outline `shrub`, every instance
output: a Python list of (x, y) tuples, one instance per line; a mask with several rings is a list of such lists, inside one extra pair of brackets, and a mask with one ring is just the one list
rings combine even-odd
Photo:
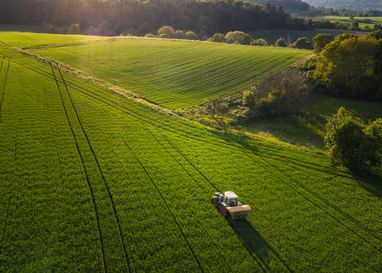
[(189, 40), (197, 40), (198, 38), (198, 36), (195, 32), (191, 31), (187, 31), (185, 34), (185, 38)]
[(264, 118), (287, 115), (298, 111), (299, 107), (305, 102), (309, 94), (308, 89), (297, 69), (291, 69), (291, 70), (276, 74), (268, 78), (266, 82), (259, 86), (259, 88), (244, 92), (242, 98), (242, 104), (247, 107), (250, 113), (249, 118), (254, 120)]
[(257, 46), (267, 46), (268, 44), (268, 42), (264, 39), (255, 39), (257, 40), (253, 40), (251, 44)]
[(248, 45), (251, 43), (252, 39), (252, 37), (248, 34), (245, 33), (241, 31), (231, 31), (226, 34), (225, 39), (227, 43), (232, 43), (237, 44)]
[(381, 58), (382, 54), (382, 44), (373, 38), (353, 35), (354, 34), (344, 34), (338, 36), (335, 40), (326, 46), (317, 57), (315, 70), (313, 76), (317, 80), (332, 93), (336, 95), (344, 95), (348, 97), (357, 97), (382, 99), (382, 90), (381, 86), (382, 72), (382, 62)]
[(287, 47), (288, 45), (287, 40), (284, 38), (280, 38), (275, 42), (275, 46), (280, 47)]
[(370, 37), (374, 38), (378, 40), (378, 39), (382, 39), (382, 31), (380, 30), (376, 30), (372, 32), (369, 34), (369, 38)]
[(366, 126), (356, 117), (352, 113), (341, 107), (336, 114), (329, 118), (326, 128), (327, 132), (325, 138), (325, 143), (332, 162), (336, 165), (344, 166), (352, 170), (360, 170), (369, 167), (378, 167), (381, 163), (382, 121), (379, 119)]
[(184, 32), (180, 30), (176, 30), (173, 36), (178, 39), (185, 39), (186, 36)]
[(310, 39), (305, 37), (301, 37), (297, 39), (292, 45), (294, 48), (305, 49), (312, 49), (312, 43)]
[(255, 107), (255, 90), (248, 90), (243, 93), (242, 102), (243, 105), (249, 107), (250, 109), (254, 109)]
[(313, 40), (313, 44), (314, 52), (317, 54), (321, 52), (324, 48), (327, 45), (334, 40), (334, 37), (330, 34), (322, 33), (314, 36)]
[(212, 35), (209, 39), (210, 42), (222, 42), (220, 43), (226, 42), (225, 37), (225, 35), (221, 33), (216, 33)]
[(145, 37), (151, 38), (155, 38), (157, 36), (151, 33), (147, 33), (146, 35), (145, 33)]
[(161, 35), (165, 35), (167, 37), (172, 37), (175, 33), (175, 29), (173, 27), (169, 26), (162, 26), (158, 31), (158, 33), (161, 37)]

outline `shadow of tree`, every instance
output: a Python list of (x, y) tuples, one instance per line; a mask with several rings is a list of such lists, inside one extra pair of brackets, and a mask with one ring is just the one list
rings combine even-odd
[(376, 170), (375, 172), (371, 172), (367, 171), (362, 172), (354, 173), (354, 178), (357, 179), (359, 185), (361, 186), (367, 191), (377, 197), (381, 199), (382, 199), (382, 177), (381, 170)]

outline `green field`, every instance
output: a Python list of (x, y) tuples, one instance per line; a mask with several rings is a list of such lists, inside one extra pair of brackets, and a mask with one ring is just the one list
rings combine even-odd
[[(278, 143), (264, 138), (246, 138), (212, 130), (144, 106), (126, 98), (108, 92), (90, 83), (2, 46), (0, 55), (10, 57), (0, 58), (0, 224), (0, 272), (380, 272), (382, 268), (382, 194), (381, 177), (375, 175), (355, 176), (345, 170), (333, 168), (322, 151)], [(210, 203), (210, 197), (216, 191), (232, 190), (238, 193), (242, 202), (254, 207), (247, 222), (234, 222), (224, 219)], [(104, 68), (105, 78), (112, 74), (116, 60), (110, 63), (110, 67), (99, 65), (105, 55), (87, 59), (90, 68), (99, 74)], [(175, 49), (185, 46), (184, 52), (190, 52), (192, 47), (199, 48), (192, 42), (174, 42)], [(67, 59), (69, 65), (75, 66), (75, 59), (68, 58), (68, 51), (61, 58), (58, 51), (46, 49), (62, 60)], [(138, 44), (155, 47), (162, 41), (144, 40), (133, 41)], [(22, 34), (16, 38), (8, 34), (14, 42), (13, 46), (23, 46)], [(221, 45), (208, 44), (211, 56), (220, 50)], [(56, 43), (65, 36), (52, 35), (47, 41)], [(130, 40), (104, 43), (105, 47), (122, 42), (124, 47)], [(79, 67), (84, 66), (83, 51), (78, 59)], [(241, 49), (246, 48), (226, 45), (227, 51)], [(137, 54), (130, 48), (125, 54)], [(0, 41), (10, 43), (0, 34)], [(127, 75), (132, 68), (125, 66)], [(91, 53), (94, 45), (87, 45)]]
[(331, 22), (348, 23), (350, 24), (355, 23), (359, 23), (360, 28), (368, 28), (373, 29), (375, 25), (382, 25), (382, 17), (354, 17), (352, 18), (344, 16), (317, 16), (315, 17), (309, 17), (310, 19), (317, 20), (326, 20)]
[(263, 135), (270, 135), (280, 140), (294, 144), (324, 148), (325, 127), (327, 120), (331, 115), (335, 114), (339, 107), (344, 107), (363, 119), (366, 122), (382, 116), (382, 107), (381, 103), (362, 101), (357, 101), (346, 99), (336, 98), (323, 95), (314, 94), (299, 113), (291, 116), (263, 120), (251, 123), (245, 126), (245, 130)]
[(171, 108), (187, 108), (217, 97), (243, 91), (262, 79), (270, 73), (282, 69), (300, 59), (308, 56), (312, 52), (293, 49), (275, 48), (267, 48), (263, 49), (256, 47), (199, 42), (175, 41), (156, 39), (151, 40), (135, 38), (109, 40), (102, 42), (88, 42), (77, 45), (32, 48), (33, 52), (54, 59), (106, 81), (122, 87), (160, 105)]

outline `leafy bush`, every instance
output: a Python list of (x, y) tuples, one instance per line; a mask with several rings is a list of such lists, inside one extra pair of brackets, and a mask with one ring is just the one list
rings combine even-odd
[(372, 32), (369, 34), (369, 38), (370, 37), (374, 38), (378, 40), (378, 39), (382, 39), (382, 30), (376, 30)]
[(191, 31), (187, 31), (185, 34), (185, 39), (192, 40), (197, 40), (198, 38), (198, 36), (195, 32)]
[(303, 37), (299, 37), (292, 45), (292, 47), (302, 49), (312, 49), (312, 42), (309, 38)]
[(243, 105), (249, 108), (249, 118), (254, 120), (264, 118), (273, 117), (291, 114), (297, 112), (299, 108), (306, 100), (309, 94), (308, 88), (304, 82), (302, 77), (296, 69), (292, 69), (288, 71), (283, 72), (268, 78), (267, 81), (257, 88), (243, 93), (242, 100)]
[(163, 35), (167, 37), (172, 37), (175, 33), (176, 32), (174, 28), (170, 26), (162, 26), (158, 31), (158, 35)]
[(331, 34), (321, 33), (316, 35), (315, 35), (313, 39), (313, 45), (314, 51), (315, 53), (319, 53), (323, 50), (325, 46), (334, 40), (334, 38)]
[(212, 35), (209, 39), (210, 42), (219, 42), (223, 43), (226, 42), (225, 37), (225, 35), (221, 33), (216, 33)]
[(174, 38), (181, 39), (185, 39), (186, 35), (185, 35), (184, 31), (178, 30), (176, 30), (173, 36)]
[(369, 37), (359, 36), (352, 34), (342, 34), (324, 48), (317, 56), (316, 65), (313, 75), (314, 80), (318, 81), (322, 86), (326, 87), (328, 92), (337, 95), (343, 95), (347, 97), (356, 97), (365, 98), (382, 99), (382, 41)]
[(243, 93), (242, 104), (245, 106), (249, 107), (250, 109), (254, 109), (255, 105), (256, 105), (255, 100), (255, 94), (256, 90), (248, 90)]
[(275, 42), (275, 46), (280, 47), (287, 47), (288, 45), (287, 40), (284, 38), (280, 38)]
[(326, 128), (327, 132), (325, 138), (325, 143), (332, 161), (334, 164), (344, 166), (352, 170), (360, 170), (369, 167), (376, 167), (381, 164), (382, 134), (382, 120), (379, 119), (366, 126), (355, 116), (344, 108), (341, 107), (336, 114), (329, 119)]
[(257, 40), (253, 40), (251, 44), (257, 46), (267, 46), (268, 44), (268, 42), (264, 39), (255, 39)]
[(232, 43), (237, 44), (248, 45), (251, 43), (252, 39), (252, 37), (248, 34), (245, 33), (241, 31), (231, 31), (226, 34), (225, 39), (227, 43)]

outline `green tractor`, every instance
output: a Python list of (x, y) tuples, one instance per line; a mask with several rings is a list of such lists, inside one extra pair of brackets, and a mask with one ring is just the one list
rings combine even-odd
[(216, 192), (213, 196), (211, 200), (211, 203), (215, 205), (218, 209), (221, 214), (225, 217), (230, 217), (234, 220), (246, 219), (247, 216), (252, 209), (249, 205), (243, 205), (238, 201), (238, 197), (235, 193), (231, 191), (228, 191), (223, 194), (219, 192)]

